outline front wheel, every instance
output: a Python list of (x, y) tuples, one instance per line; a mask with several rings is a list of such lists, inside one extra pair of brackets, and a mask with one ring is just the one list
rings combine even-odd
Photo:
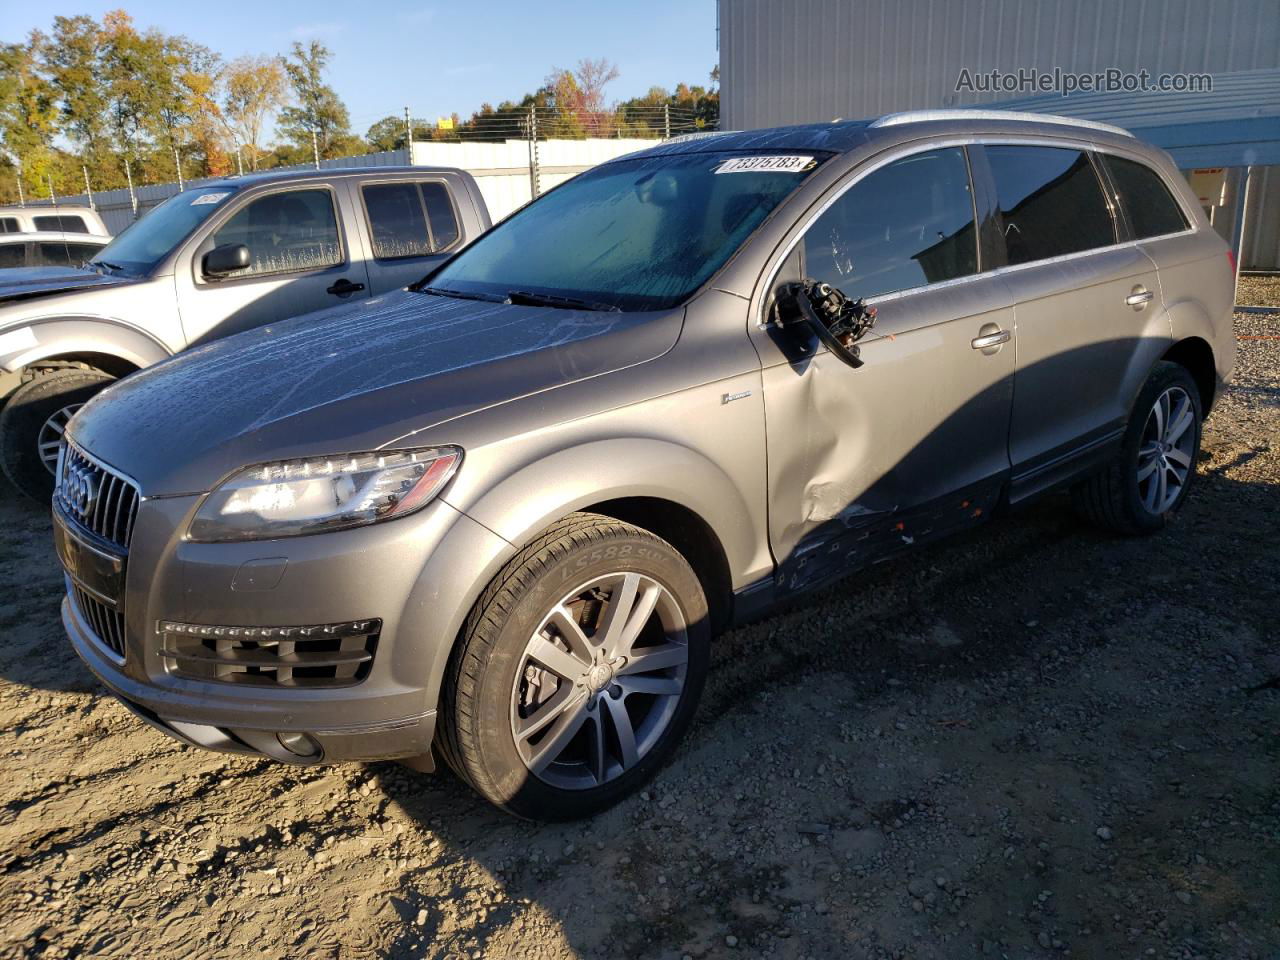
[(0, 462), (7, 477), (19, 490), (38, 501), (47, 502), (52, 494), (59, 448), (67, 422), (92, 396), (114, 380), (111, 376), (98, 370), (82, 368), (64, 368), (38, 374), (12, 393), (0, 414)]
[(695, 572), (670, 544), (642, 529), (603, 516), (578, 513), (556, 525), (507, 564), (475, 606), (452, 658), (443, 691), (440, 750), (455, 772), (485, 798), (515, 815), (541, 820), (571, 820), (600, 812), (641, 787), (671, 754), (692, 719), (707, 672), (709, 632), (706, 600)]
[(1202, 414), (1199, 391), (1189, 372), (1178, 364), (1163, 362), (1156, 366), (1134, 405), (1119, 454), (1106, 468), (1078, 484), (1072, 491), (1077, 508), (1083, 517), (1097, 525), (1127, 535), (1149, 534), (1162, 529), (1183, 504), (1193, 480), (1200, 447)]

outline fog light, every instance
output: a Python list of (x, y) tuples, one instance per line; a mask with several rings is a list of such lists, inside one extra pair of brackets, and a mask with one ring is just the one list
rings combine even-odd
[(320, 746), (311, 736), (305, 733), (293, 732), (282, 732), (276, 734), (276, 739), (284, 749), (301, 758), (311, 758), (317, 756), (320, 752)]

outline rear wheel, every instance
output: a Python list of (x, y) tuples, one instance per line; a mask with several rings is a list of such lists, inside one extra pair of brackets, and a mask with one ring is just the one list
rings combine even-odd
[(62, 368), (40, 373), (13, 392), (0, 414), (0, 464), (9, 480), (21, 491), (36, 500), (47, 501), (52, 494), (59, 447), (68, 421), (90, 398), (113, 380), (111, 376), (98, 370), (82, 368)]
[(709, 631), (706, 600), (695, 573), (674, 547), (647, 531), (602, 516), (579, 513), (556, 525), (508, 564), (477, 603), (451, 661), (443, 694), (440, 747), (449, 766), (488, 800), (517, 815), (540, 820), (567, 820), (591, 815), (618, 802), (648, 780), (672, 752), (692, 719), (707, 672)]
[(1201, 402), (1197, 386), (1188, 371), (1178, 364), (1164, 362), (1157, 366), (1136, 401), (1118, 457), (1102, 471), (1078, 484), (1073, 491), (1076, 507), (1085, 518), (1099, 526), (1128, 535), (1147, 534), (1163, 529), (1184, 502), (1193, 479), (1200, 446), (1202, 422)]

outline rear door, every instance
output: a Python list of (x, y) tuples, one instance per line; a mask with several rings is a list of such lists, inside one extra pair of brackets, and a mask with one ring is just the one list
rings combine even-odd
[(1170, 331), (1160, 300), (1155, 264), (1129, 238), (1114, 202), (1109, 201), (1092, 152), (1085, 146), (1003, 143), (983, 146), (979, 168), (991, 177), (1008, 265), (1001, 273), (1010, 290), (1016, 318), (1017, 365), (1009, 443), (1012, 465), (1011, 500), (1021, 499), (1056, 483), (1112, 453), (1120, 441), (1133, 399), (1154, 362), (1169, 347)]
[[(178, 268), (175, 279), (183, 329), (190, 343), (200, 342), (369, 296), (368, 279), (360, 252), (353, 255), (344, 228), (352, 214), (336, 184), (322, 181), (306, 181), (251, 194), (219, 215), (206, 228), (194, 247), (188, 266)], [(218, 246), (241, 243), (249, 249), (251, 260), (249, 267), (221, 277), (206, 276), (202, 268), (203, 256)]]
[(367, 264), (372, 292), (376, 294), (403, 287), (420, 279), (462, 243), (462, 232), (454, 200), (453, 185), (441, 175), (414, 179), (371, 180), (352, 184), (366, 231)]
[[(762, 359), (768, 457), (770, 537), (783, 591), (805, 589), (858, 566), (983, 519), (995, 502), (1008, 471), (1007, 440), (1014, 363), (1012, 310), (1001, 278), (983, 271), (974, 226), (987, 220), (981, 201), (975, 204), (964, 146), (923, 151), (891, 161), (860, 178), (808, 226), (774, 285), (807, 277), (832, 284), (852, 298), (864, 297), (879, 310), (875, 331), (860, 344), (863, 366), (852, 370), (799, 327), (752, 329)], [(996, 341), (983, 348), (982, 336)]]

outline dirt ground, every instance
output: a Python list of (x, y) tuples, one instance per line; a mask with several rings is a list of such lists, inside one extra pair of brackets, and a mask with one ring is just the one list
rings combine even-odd
[(393, 764), (304, 769), (189, 750), (144, 727), (103, 693), (63, 638), (57, 615), (62, 590), (45, 509), (0, 497), (0, 957), (452, 957), (1109, 958), (1280, 958), (1280, 313), (1237, 316), (1241, 352), (1236, 381), (1207, 425), (1198, 487), (1173, 528), (1150, 540), (1116, 540), (1080, 527), (1061, 496), (822, 592), (803, 606), (722, 637), (697, 727), (650, 790), (591, 822), (549, 827), (514, 821), (489, 809), (447, 774), (423, 777)]

